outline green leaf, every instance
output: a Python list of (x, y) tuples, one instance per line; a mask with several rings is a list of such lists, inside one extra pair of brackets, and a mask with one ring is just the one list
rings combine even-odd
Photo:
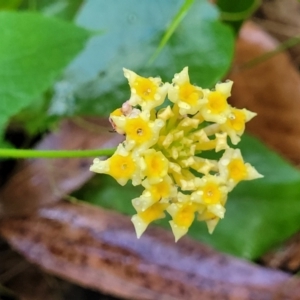
[(22, 109), (37, 100), (45, 90), (51, 86), (65, 67), (84, 46), (90, 35), (88, 31), (71, 24), (39, 15), (34, 13), (24, 13), (2, 12), (0, 15), (0, 39), (1, 43), (0, 48), (0, 133), (2, 132), (10, 117), (16, 114)]
[(72, 20), (76, 14), (82, 4), (83, 4), (84, 0), (29, 0), (24, 0), (23, 3), (22, 8), (25, 9), (33, 10), (41, 12), (44, 16), (45, 15), (53, 17), (56, 17), (67, 20)]
[(244, 1), (238, 0), (217, 0), (217, 4), (221, 11), (221, 19), (233, 27), (236, 32), (238, 32), (238, 31), (245, 20), (251, 17), (251, 16), (255, 11), (261, 4), (261, 0), (242, 0)]
[(22, 2), (22, 0), (1, 0), (0, 6), (0, 10), (13, 10), (18, 8)]
[(204, 87), (211, 86), (223, 77), (229, 68), (233, 54), (234, 44), (234, 36), (230, 28), (222, 24), (218, 19), (218, 12), (216, 7), (204, 0), (194, 1), (190, 8), (172, 35), (168, 35), (169, 39), (153, 64), (147, 65), (148, 61), (156, 51), (161, 40), (172, 24), (184, 2), (177, 0), (161, 1), (117, 0), (113, 1), (97, 0), (89, 0), (82, 8), (77, 18), (77, 24), (95, 30), (103, 29), (105, 34), (100, 37), (94, 37), (86, 49), (67, 70), (63, 79), (66, 89), (70, 89), (73, 96), (66, 103), (65, 110), (61, 109), (59, 103), (55, 98), (52, 102), (52, 114), (68, 115), (73, 114), (93, 114), (107, 115), (129, 98), (129, 87), (123, 76), (122, 68), (126, 67), (144, 76), (161, 76), (164, 81), (171, 81), (175, 73), (181, 71), (183, 67), (189, 66), (192, 81)]
[(4, 140), (0, 140), (0, 148), (10, 149), (14, 149), (14, 146), (10, 143)]
[(80, 190), (74, 193), (73, 196), (83, 201), (109, 209), (115, 210), (120, 212), (124, 214), (131, 215), (135, 214), (135, 210), (131, 204), (131, 200), (139, 196), (142, 191), (142, 187), (135, 187), (128, 183), (124, 186), (120, 186), (112, 177), (105, 175), (101, 174), (92, 178), (89, 183)]
[[(224, 252), (250, 259), (256, 259), (272, 247), (278, 244), (300, 229), (300, 172), (291, 166), (277, 155), (269, 150), (257, 140), (245, 135), (239, 145), (245, 160), (255, 166), (265, 177), (257, 180), (240, 183), (233, 192), (229, 194), (225, 218), (221, 220), (213, 234), (208, 234), (206, 226), (200, 222), (194, 222), (189, 231), (189, 235), (198, 240), (203, 241)], [(77, 194), (81, 198), (97, 205), (105, 206), (107, 208), (114, 209), (126, 214), (131, 214), (135, 212), (131, 206), (131, 199), (140, 195), (140, 190), (134, 191), (134, 187), (129, 186), (121, 187), (110, 178), (106, 178), (102, 175), (95, 177), (93, 183), (87, 185)], [(169, 229), (168, 220), (162, 220), (159, 224)]]

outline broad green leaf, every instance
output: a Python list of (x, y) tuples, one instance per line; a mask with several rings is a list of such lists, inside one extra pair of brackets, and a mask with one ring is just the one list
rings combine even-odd
[(181, 0), (158, 1), (118, 0), (113, 1), (97, 0), (88, 0), (77, 15), (77, 24), (95, 30), (103, 29), (105, 34), (100, 37), (94, 37), (88, 47), (73, 63), (67, 70), (63, 79), (64, 86), (73, 96), (66, 103), (65, 110), (61, 109), (59, 101), (54, 97), (50, 111), (54, 114), (66, 115), (75, 114), (96, 114), (107, 115), (129, 98), (129, 88), (123, 76), (122, 68), (126, 67), (144, 76), (161, 76), (164, 81), (171, 81), (175, 73), (181, 71), (183, 67), (189, 66), (192, 82), (205, 87), (211, 86), (223, 77), (230, 66), (234, 45), (234, 37), (230, 28), (222, 24), (218, 19), (218, 12), (216, 7), (204, 0), (195, 1), (173, 33), (153, 64), (149, 64), (149, 60), (156, 51), (159, 43), (185, 1)]
[(10, 117), (16, 114), (22, 109), (37, 100), (45, 90), (51, 86), (65, 67), (84, 46), (90, 35), (89, 31), (71, 24), (34, 13), (25, 13), (1, 12), (0, 15), (0, 88), (0, 133), (2, 132)]
[[(204, 241), (219, 250), (238, 256), (250, 259), (256, 259), (272, 247), (283, 241), (300, 229), (300, 172), (288, 164), (276, 154), (270, 151), (257, 140), (245, 135), (239, 145), (245, 160), (255, 166), (265, 177), (262, 179), (240, 183), (229, 196), (225, 218), (220, 222), (212, 235), (208, 234), (205, 224), (195, 221), (188, 234), (198, 240)], [(126, 214), (132, 214), (131, 199), (139, 195), (140, 191), (130, 186), (122, 187), (112, 180), (102, 177), (106, 175), (97, 175), (93, 182), (84, 187), (77, 195), (81, 198), (97, 205), (105, 206), (107, 208), (114, 209)], [(169, 229), (168, 220), (163, 220), (160, 224)]]

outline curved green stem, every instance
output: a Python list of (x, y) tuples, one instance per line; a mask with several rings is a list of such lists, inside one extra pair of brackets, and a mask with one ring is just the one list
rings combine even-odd
[(104, 149), (82, 150), (44, 150), (10, 149), (0, 149), (0, 157), (5, 158), (46, 158), (50, 159), (59, 158), (79, 158), (88, 157), (107, 156), (111, 156), (115, 152), (116, 148), (111, 148), (109, 149)]

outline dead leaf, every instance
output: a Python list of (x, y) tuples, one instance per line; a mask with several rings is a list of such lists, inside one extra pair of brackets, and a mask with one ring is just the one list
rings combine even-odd
[(275, 49), (278, 44), (271, 36), (257, 26), (249, 22), (242, 27), (236, 47), (236, 53), (232, 70), (229, 76), (234, 82), (233, 90), (231, 101), (234, 105), (240, 108), (245, 107), (259, 114), (247, 124), (247, 130), (256, 136), (296, 165), (300, 165), (300, 125), (298, 127), (300, 111), (300, 75), (291, 62), (287, 53), (281, 53), (258, 64), (251, 66), (245, 67), (246, 63), (270, 51)]
[(295, 273), (300, 271), (300, 232), (291, 238), (282, 245), (271, 251), (267, 253), (262, 257), (262, 261), (264, 265), (274, 268), (280, 269)]
[[(257, 13), (254, 20), (265, 30), (282, 42), (294, 37), (299, 37), (300, 33), (300, 2), (296, 0), (284, 0), (286, 1), (278, 0), (266, 0), (268, 1), (263, 1)], [(289, 50), (293, 59), (294, 63), (299, 66), (300, 64), (300, 44), (290, 49)]]
[(87, 287), (128, 299), (160, 299), (164, 300), (187, 299), (261, 300), (266, 299), (300, 299), (300, 280), (291, 281), (290, 277), (286, 274), (254, 265), (217, 252), (186, 237), (175, 245), (173, 236), (168, 232), (160, 228), (151, 227), (139, 241), (135, 235), (131, 222), (127, 217), (111, 212), (93, 207), (66, 203), (58, 203), (53, 206), (39, 209), (34, 215), (21, 217), (13, 217), (2, 219), (0, 223), (0, 231), (3, 237), (18, 251), (30, 261), (37, 264), (49, 272)]
[(14, 251), (0, 237), (0, 299), (5, 300), (62, 300), (66, 299), (77, 300), (87, 299), (102, 300), (116, 300), (118, 299), (104, 295), (92, 290), (83, 288), (55, 276), (47, 273), (37, 266), (28, 262), (25, 258)]
[[(85, 158), (75, 159), (30, 159), (19, 162), (14, 172), (7, 183), (0, 189), (0, 215), (16, 214), (20, 213), (31, 212), (41, 206), (58, 201), (65, 195), (77, 189), (94, 175), (88, 170), (92, 162), (93, 158)], [(121, 141), (122, 137), (117, 134), (109, 132), (111, 126), (107, 120), (95, 119), (82, 119), (68, 120), (63, 122), (59, 130), (48, 135), (36, 146), (36, 149), (67, 149), (71, 150), (82, 149), (90, 149), (114, 147)]]

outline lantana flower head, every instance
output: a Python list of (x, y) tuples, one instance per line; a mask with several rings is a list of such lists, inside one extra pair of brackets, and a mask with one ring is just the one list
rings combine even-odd
[[(239, 149), (231, 148), (228, 143), (237, 144), (245, 129), (245, 123), (252, 119), (256, 114), (244, 109), (238, 109), (231, 106), (227, 101), (231, 94), (232, 80), (217, 84), (212, 90), (204, 89), (190, 83), (187, 66), (181, 72), (175, 75), (171, 83), (163, 83), (160, 78), (146, 78), (138, 75), (130, 70), (124, 69), (124, 74), (128, 81), (131, 92), (130, 99), (119, 108), (112, 112), (110, 116), (110, 121), (115, 131), (125, 136), (125, 140), (119, 145), (115, 153), (105, 161), (96, 158), (89, 170), (110, 175), (116, 179), (120, 185), (125, 185), (130, 179), (133, 185), (140, 185), (145, 188), (140, 196), (132, 200), (132, 204), (137, 212), (131, 219), (139, 238), (150, 223), (164, 217), (168, 214), (171, 219), (169, 223), (174, 234), (176, 241), (188, 232), (190, 226), (196, 220), (205, 221), (211, 234), (219, 221), (224, 217), (228, 194), (240, 181), (256, 179), (262, 177), (249, 163), (245, 163)], [(207, 159), (205, 154), (208, 150), (219, 153), (219, 159)], [(163, 106), (167, 96), (173, 105)]]

